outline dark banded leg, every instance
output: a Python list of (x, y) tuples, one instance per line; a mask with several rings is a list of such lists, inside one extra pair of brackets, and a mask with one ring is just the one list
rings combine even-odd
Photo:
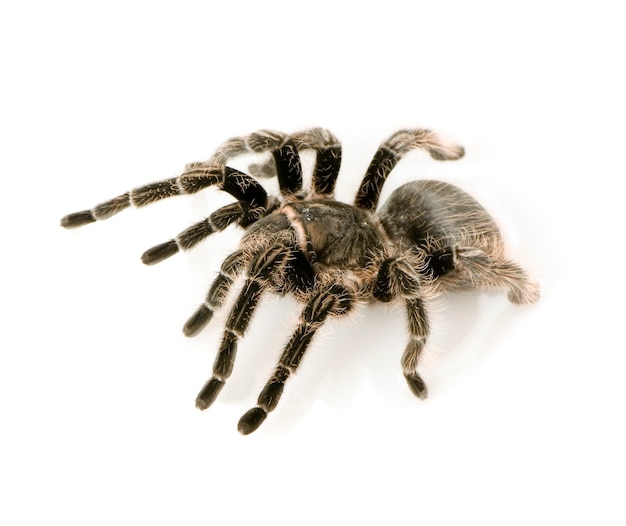
[(312, 178), (313, 191), (315, 195), (322, 196), (332, 196), (335, 186), (336, 180), (340, 170), (342, 153), (341, 145), (337, 138), (328, 130), (321, 128), (315, 128), (294, 134), (293, 138), (298, 150), (302, 151), (311, 149), (316, 151), (316, 160)]
[(266, 418), (268, 413), (276, 408), (284, 389), (284, 385), (287, 380), (297, 369), (308, 347), (317, 331), (329, 315), (342, 316), (348, 313), (352, 306), (352, 296), (343, 286), (335, 285), (314, 296), (304, 309), (301, 315), (299, 325), (289, 341), (281, 357), (274, 373), (259, 395), (256, 406), (244, 414), (239, 421), (238, 428), (241, 433), (246, 435), (256, 430)]
[[(238, 339), (244, 335), (260, 298), (271, 275), (279, 269), (289, 253), (288, 248), (281, 246), (274, 246), (257, 256), (250, 265), (249, 276), (232, 308), (226, 323), (223, 338), (216, 357), (213, 368), (213, 375), (202, 388), (196, 399), (196, 407), (202, 410), (207, 409), (215, 400), (232, 371), (236, 355)], [(194, 317), (203, 319), (204, 314), (200, 314), (202, 306), (185, 327), (195, 325)], [(207, 321), (203, 326), (210, 320), (210, 315)], [(216, 287), (220, 287), (219, 283)]]
[(73, 228), (97, 221), (107, 219), (112, 216), (131, 206), (142, 207), (162, 199), (178, 195), (195, 193), (202, 189), (220, 183), (223, 179), (222, 170), (214, 167), (189, 165), (184, 173), (178, 177), (156, 182), (136, 188), (119, 196), (98, 205), (91, 209), (70, 214), (62, 218), (61, 225), (66, 228)]
[(303, 182), (301, 160), (296, 146), (292, 139), (287, 139), (284, 145), (272, 152), (273, 157), (276, 168), (279, 186), (281, 193), (286, 199), (291, 201), (299, 199), (302, 199), (302, 184)]
[(409, 340), (401, 360), (401, 364), (405, 378), (413, 394), (421, 399), (427, 398), (427, 389), (425, 383), (418, 373), (417, 368), (420, 356), (425, 344), (429, 331), (427, 316), (422, 300), (416, 298), (405, 300), (407, 315), (409, 335)]
[(464, 149), (457, 145), (443, 142), (433, 131), (422, 129), (402, 130), (395, 133), (380, 145), (369, 166), (358, 190), (355, 200), (356, 207), (374, 212), (377, 206), (382, 188), (390, 172), (405, 154), (417, 148), (425, 149), (435, 160), (453, 160), (461, 158), (464, 154)]
[(242, 250), (238, 250), (227, 257), (221, 265), (220, 273), (211, 285), (204, 302), (188, 320), (185, 324), (183, 330), (185, 335), (191, 337), (196, 335), (205, 328), (212, 318), (214, 311), (222, 307), (233, 283), (240, 274), (245, 264), (245, 257)]
[(212, 234), (219, 231), (223, 230), (232, 223), (241, 223), (245, 216), (243, 209), (240, 203), (233, 203), (218, 210), (205, 219), (184, 230), (173, 239), (155, 246), (145, 251), (141, 258), (143, 263), (147, 265), (152, 265), (170, 257), (177, 253), (181, 250), (185, 251), (190, 249)]
[(320, 196), (326, 196), (330, 197), (333, 195), (337, 178), (340, 170), (342, 149), (340, 145), (318, 150), (316, 156), (316, 162), (312, 180), (314, 194)]

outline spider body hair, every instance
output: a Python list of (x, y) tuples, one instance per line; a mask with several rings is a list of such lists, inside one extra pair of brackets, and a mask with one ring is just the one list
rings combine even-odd
[[(379, 209), (378, 202), (386, 178), (405, 153), (416, 148), (423, 148), (436, 160), (456, 160), (464, 155), (463, 147), (446, 142), (427, 129), (397, 131), (378, 147), (351, 205), (332, 199), (341, 161), (341, 145), (327, 129), (315, 128), (291, 135), (265, 130), (225, 141), (208, 161), (188, 164), (181, 176), (136, 188), (93, 208), (65, 216), (60, 223), (68, 229), (105, 219), (131, 205), (142, 206), (167, 197), (195, 192), (214, 185), (237, 199), (171, 239), (144, 252), (141, 260), (149, 266), (197, 245), (202, 240), (234, 223), (245, 230), (238, 249), (225, 259), (204, 300), (182, 329), (188, 337), (198, 334), (224, 304), (235, 281), (244, 281), (226, 320), (222, 340), (214, 360), (212, 375), (197, 396), (196, 407), (206, 409), (215, 401), (232, 372), (239, 339), (244, 336), (261, 297), (266, 293), (291, 294), (303, 305), (296, 328), (286, 344), (274, 372), (259, 395), (256, 405), (241, 417), (238, 429), (243, 434), (254, 432), (277, 406), (289, 377), (296, 372), (318, 329), (331, 317), (344, 317), (357, 303), (394, 302), (403, 303), (407, 321), (408, 342), (401, 358), (401, 368), (411, 392), (423, 400), (427, 395), (426, 384), (417, 371), (430, 328), (425, 301), (449, 291), (486, 287), (504, 288), (513, 304), (533, 303), (539, 299), (539, 288), (520, 266), (506, 258), (503, 241), (496, 223), (479, 203), (462, 190), (446, 182), (423, 180), (409, 182), (396, 189)], [(251, 166), (251, 176), (227, 166), (227, 162), (240, 154), (272, 152), (268, 162)], [(300, 151), (315, 150), (311, 189), (304, 191)], [(281, 195), (269, 195), (256, 177), (277, 177)]]

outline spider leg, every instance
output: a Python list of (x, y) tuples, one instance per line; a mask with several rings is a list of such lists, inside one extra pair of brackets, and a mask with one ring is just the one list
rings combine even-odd
[(389, 302), (396, 298), (404, 298), (408, 324), (409, 340), (401, 360), (403, 373), (412, 392), (419, 398), (424, 399), (428, 395), (425, 383), (417, 372), (418, 361), (426, 341), (429, 331), (426, 311), (422, 299), (418, 296), (432, 283), (428, 276), (419, 273), (419, 269), (424, 269), (426, 265), (426, 259), (418, 254), (409, 253), (404, 255), (386, 259), (382, 261), (374, 284), (373, 295), (378, 301)]
[[(260, 298), (267, 286), (271, 277), (283, 265), (289, 254), (289, 248), (281, 245), (270, 246), (265, 252), (259, 253), (253, 260), (250, 265), (247, 279), (227, 319), (223, 336), (213, 367), (213, 375), (202, 388), (196, 399), (196, 407), (202, 410), (207, 409), (214, 401), (225, 384), (232, 371), (236, 355), (238, 339), (244, 335)], [(204, 304), (187, 323), (185, 327), (186, 334), (191, 335), (195, 334), (209, 321), (212, 314), (211, 307)], [(221, 302), (224, 296), (224, 292), (229, 288), (228, 276), (220, 283), (221, 274), (211, 288), (209, 295)]]
[(209, 166), (202, 166), (197, 164), (187, 165), (184, 172), (178, 177), (155, 182), (134, 189), (107, 201), (97, 205), (91, 209), (69, 214), (62, 218), (61, 225), (66, 228), (74, 228), (100, 220), (107, 219), (112, 216), (131, 206), (142, 207), (162, 199), (178, 195), (195, 193), (204, 188), (220, 183), (223, 178), (222, 169)]
[(420, 258), (418, 254), (408, 253), (401, 256), (391, 257), (382, 261), (379, 268), (372, 292), (374, 297), (379, 301), (384, 302), (389, 302), (398, 297), (415, 297), (420, 294), (422, 285), (421, 281), (425, 278), (419, 274), (419, 269), (423, 267), (424, 263), (423, 258)]
[(145, 251), (141, 258), (143, 263), (147, 265), (152, 265), (170, 257), (182, 250), (189, 250), (206, 238), (215, 232), (223, 230), (232, 223), (238, 223), (241, 225), (246, 215), (244, 208), (241, 203), (232, 203), (221, 208), (203, 220), (189, 227), (172, 239), (168, 241), (155, 246)]
[(265, 190), (255, 179), (239, 171), (229, 167), (225, 167), (223, 181), (219, 184), (220, 189), (229, 193), (239, 201), (222, 207), (202, 221), (193, 225), (182, 232), (173, 239), (150, 248), (142, 256), (142, 260), (145, 264), (150, 265), (157, 263), (177, 253), (181, 250), (189, 250), (213, 233), (223, 230), (231, 224), (235, 222), (241, 226), (246, 227), (265, 215), (273, 208)]
[(312, 149), (316, 151), (316, 159), (312, 179), (313, 191), (315, 195), (331, 197), (334, 191), (336, 180), (340, 170), (342, 153), (341, 145), (337, 138), (328, 130), (321, 128), (314, 128), (293, 135), (294, 141), (299, 151)]
[(282, 146), (272, 152), (273, 157), (277, 172), (279, 186), (281, 193), (286, 200), (290, 201), (302, 199), (301, 193), (303, 180), (300, 156), (293, 140), (288, 138)]
[(178, 195), (193, 194), (207, 187), (216, 185), (239, 200), (249, 202), (251, 207), (265, 205), (267, 200), (267, 194), (260, 183), (244, 173), (227, 166), (222, 167), (210, 166), (199, 163), (193, 163), (188, 165), (183, 173), (178, 177), (152, 183), (139, 187), (98, 205), (91, 209), (70, 214), (62, 218), (61, 225), (66, 228), (73, 228), (97, 221), (107, 219), (112, 216), (131, 206), (142, 207), (160, 200)]
[(266, 418), (268, 413), (276, 408), (284, 389), (285, 382), (297, 369), (308, 347), (317, 331), (329, 315), (342, 316), (348, 313), (352, 306), (353, 300), (352, 294), (343, 286), (335, 284), (313, 296), (301, 313), (299, 324), (288, 343), (279, 360), (276, 370), (259, 395), (256, 406), (245, 413), (241, 418), (238, 425), (238, 430), (245, 435), (250, 434), (258, 428)]
[[(318, 128), (313, 128), (292, 134), (290, 138), (298, 151), (313, 150), (317, 153), (312, 177), (313, 195), (317, 197), (331, 197), (334, 191), (336, 180), (340, 169), (342, 152), (341, 145), (337, 138), (328, 129)], [(253, 164), (248, 168), (251, 174), (261, 177), (274, 177), (278, 173), (276, 160), (272, 157), (268, 162), (260, 164)]]
[(422, 300), (418, 298), (405, 299), (409, 336), (409, 342), (406, 347), (401, 359), (401, 364), (405, 378), (413, 394), (421, 399), (427, 398), (427, 390), (425, 382), (417, 372), (417, 368), (420, 356), (425, 344), (429, 331), (427, 316)]
[(197, 335), (210, 321), (213, 315), (214, 311), (222, 307), (224, 302), (233, 283), (242, 272), (246, 260), (243, 250), (238, 250), (226, 258), (221, 266), (220, 272), (211, 285), (204, 302), (187, 321), (184, 326), (183, 331), (186, 336), (191, 337)]
[(466, 247), (460, 247), (456, 249), (459, 262), (464, 266), (459, 269), (467, 275), (465, 279), (470, 281), (475, 286), (483, 286), (501, 288), (506, 290), (509, 301), (515, 304), (530, 304), (536, 302), (540, 297), (539, 285), (530, 279), (526, 271), (519, 265), (499, 255), (490, 255), (479, 249)]
[(442, 141), (437, 134), (429, 130), (423, 129), (414, 129), (410, 130), (402, 130), (395, 133), (380, 145), (369, 166), (358, 190), (355, 200), (355, 207), (375, 212), (383, 186), (389, 174), (405, 154), (417, 148), (425, 149), (435, 160), (455, 160), (461, 158), (464, 154), (464, 149), (460, 146)]
[(266, 177), (277, 176), (281, 193), (288, 201), (302, 199), (302, 170), (299, 151), (311, 149), (317, 151), (316, 164), (313, 176), (314, 191), (321, 195), (329, 195), (333, 191), (341, 160), (341, 147), (337, 139), (328, 130), (314, 128), (291, 135), (269, 130), (261, 130), (246, 136), (235, 137), (222, 144), (208, 163), (223, 166), (228, 160), (235, 156), (245, 153), (258, 153), (271, 152), (272, 156), (271, 161), (258, 165), (253, 165), (249, 168), (255, 176)]

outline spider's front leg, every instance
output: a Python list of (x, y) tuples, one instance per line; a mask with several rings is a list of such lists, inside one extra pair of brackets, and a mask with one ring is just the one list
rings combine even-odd
[(293, 334), (280, 358), (276, 370), (259, 395), (256, 406), (244, 414), (239, 421), (238, 430), (245, 435), (252, 433), (263, 423), (269, 413), (275, 409), (283, 392), (285, 383), (290, 376), (296, 371), (303, 357), (315, 334), (329, 315), (336, 316), (344, 316), (351, 310), (353, 303), (353, 296), (343, 285), (332, 285), (332, 286), (315, 294), (303, 310), (296, 330)]
[(222, 169), (218, 167), (204, 165), (196, 163), (187, 166), (184, 172), (178, 177), (162, 180), (136, 188), (107, 201), (97, 205), (91, 209), (73, 213), (62, 218), (61, 225), (66, 228), (74, 228), (108, 218), (131, 206), (142, 207), (163, 199), (178, 195), (195, 193), (203, 189), (221, 182), (223, 178)]

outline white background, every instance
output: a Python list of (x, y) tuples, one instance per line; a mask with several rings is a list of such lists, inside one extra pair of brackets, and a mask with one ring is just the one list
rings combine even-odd
[[(5, 2), (0, 10), (1, 80), (2, 272), (0, 514), (1, 524), (361, 524), (625, 524), (625, 349), (622, 330), (624, 242), (624, 32), (621, 11), (610, 2), (336, 2), (106, 2), (64, 2)], [(236, 433), (236, 420), (253, 404), (297, 318), (298, 306), (288, 299), (265, 300), (242, 344), (233, 376), (213, 408), (203, 414), (194, 408), (194, 397), (210, 373), (224, 313), (197, 338), (186, 340), (179, 329), (204, 295), (221, 259), (238, 243), (235, 228), (189, 252), (147, 269), (138, 259), (144, 249), (168, 239), (224, 202), (217, 192), (165, 202), (74, 231), (59, 228), (59, 219), (150, 181), (175, 176), (188, 161), (205, 160), (224, 139), (263, 128), (293, 131), (312, 126), (329, 127), (344, 143), (344, 161), (337, 197), (349, 202), (377, 145), (397, 128), (425, 126), (442, 132), (467, 147), (464, 161), (440, 164), (421, 153), (410, 154), (394, 172), (384, 193), (413, 178), (430, 177), (451, 181), (478, 197), (502, 225), (512, 256), (527, 266), (543, 286), (540, 304), (521, 308), (509, 304), (504, 295), (471, 293), (444, 298), (432, 314), (434, 334), (422, 370), (431, 390), (428, 401), (417, 401), (406, 388), (398, 363), (406, 339), (401, 311), (380, 307), (361, 309), (347, 322), (330, 324), (314, 343), (277, 409), (257, 432), (245, 438)]]

